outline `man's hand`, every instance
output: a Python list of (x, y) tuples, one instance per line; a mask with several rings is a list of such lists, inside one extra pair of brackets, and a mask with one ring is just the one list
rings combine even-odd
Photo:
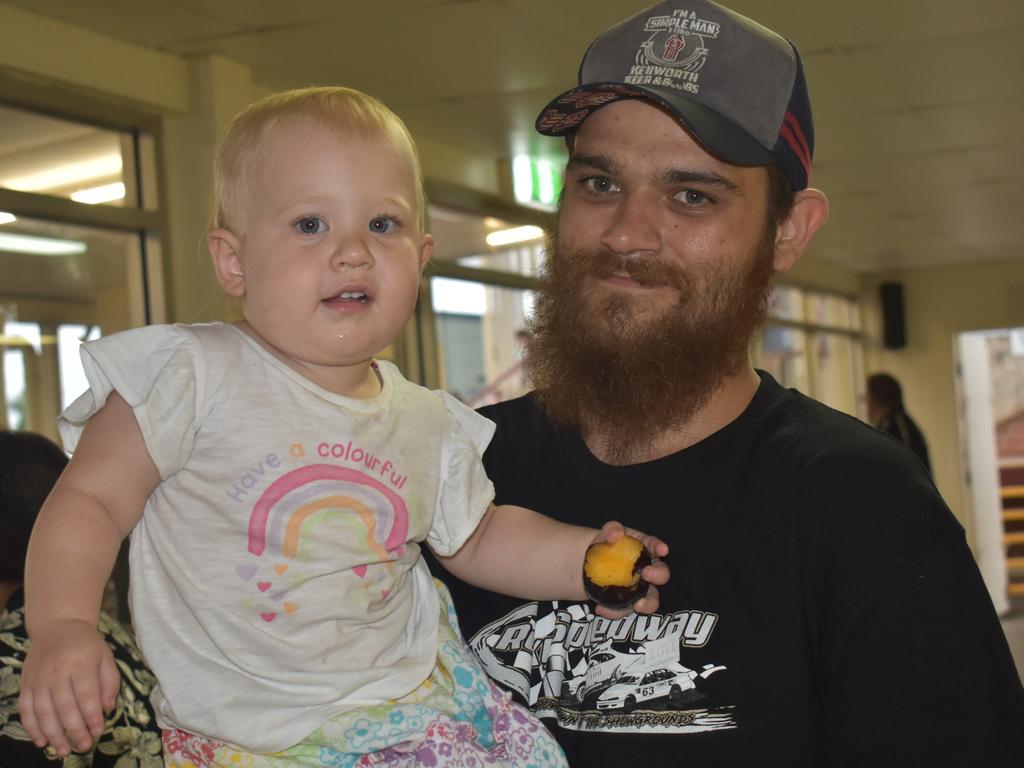
[(95, 626), (85, 621), (68, 619), (50, 622), (32, 633), (29, 651), (22, 674), (18, 706), (24, 729), (40, 749), (48, 744), (62, 757), (66, 757), (73, 748), (79, 751), (89, 750), (103, 731), (105, 723), (104, 711), (113, 709), (120, 686), (120, 677), (111, 652)]
[(649, 585), (647, 594), (634, 602), (630, 608), (622, 610), (612, 609), (597, 603), (594, 613), (605, 618), (616, 619), (627, 615), (632, 612), (647, 614), (651, 614), (657, 611), (660, 603), (657, 587), (666, 583), (670, 577), (670, 571), (667, 565), (660, 560), (669, 554), (669, 546), (657, 537), (632, 529), (626, 528), (619, 523), (612, 521), (604, 524), (592, 543), (602, 542), (613, 543), (628, 534), (642, 542), (651, 558), (651, 564), (644, 567), (640, 575)]

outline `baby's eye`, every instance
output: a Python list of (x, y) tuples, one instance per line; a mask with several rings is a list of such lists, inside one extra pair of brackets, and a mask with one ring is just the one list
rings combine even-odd
[(294, 222), (293, 226), (300, 234), (307, 235), (313, 235), (322, 233), (326, 228), (325, 222), (320, 218), (316, 216), (303, 216)]
[(373, 217), (370, 221), (368, 227), (371, 232), (375, 234), (387, 234), (392, 232), (398, 227), (399, 223), (397, 219), (391, 216), (383, 215)]

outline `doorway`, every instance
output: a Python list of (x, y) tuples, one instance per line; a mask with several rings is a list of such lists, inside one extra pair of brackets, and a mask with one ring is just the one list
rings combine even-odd
[(965, 496), (972, 508), (975, 551), (980, 569), (998, 612), (1003, 615), (1009, 610), (1011, 598), (1024, 598), (1024, 328), (978, 331), (960, 334), (956, 341), (956, 357), (961, 445), (965, 467)]

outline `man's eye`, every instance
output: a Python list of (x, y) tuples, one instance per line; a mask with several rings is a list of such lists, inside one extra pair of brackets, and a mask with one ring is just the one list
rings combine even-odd
[(386, 234), (392, 232), (398, 226), (398, 222), (394, 217), (381, 215), (372, 218), (369, 223), (369, 229), (372, 233), (379, 234)]
[(326, 229), (326, 225), (320, 217), (312, 216), (305, 216), (298, 219), (293, 226), (300, 234), (307, 235), (313, 235), (322, 233)]
[(686, 204), (692, 206), (701, 206), (709, 203), (714, 202), (709, 196), (702, 192), (692, 189), (685, 189), (677, 194), (677, 198)]
[(616, 191), (617, 187), (611, 180), (606, 177), (600, 176), (585, 178), (582, 183), (591, 191), (599, 193), (606, 193)]

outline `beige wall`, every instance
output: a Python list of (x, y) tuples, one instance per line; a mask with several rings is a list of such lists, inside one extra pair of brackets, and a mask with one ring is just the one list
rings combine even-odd
[[(954, 346), (956, 334), (965, 331), (1024, 326), (1024, 265), (1018, 262), (1003, 262), (890, 273), (863, 279), (863, 299), (867, 307), (872, 338), (867, 349), (867, 372), (883, 370), (891, 373), (901, 381), (908, 410), (920, 425), (928, 440), (937, 486), (957, 516), (969, 526), (969, 506), (963, 493), (954, 378)], [(879, 341), (880, 314), (877, 285), (886, 280), (897, 280), (903, 283), (908, 346), (900, 350), (884, 350)]]

